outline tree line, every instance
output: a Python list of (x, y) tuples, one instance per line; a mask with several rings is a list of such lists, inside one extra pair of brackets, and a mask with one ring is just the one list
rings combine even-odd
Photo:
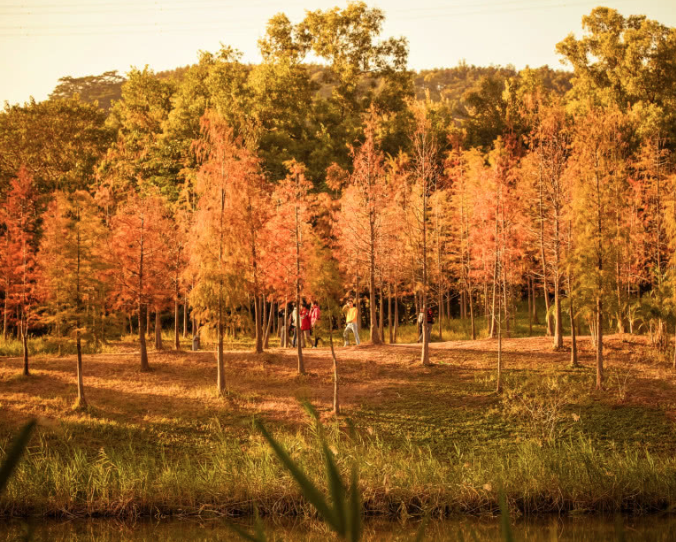
[[(236, 51), (225, 47), (184, 71), (181, 82), (155, 77), (149, 69), (132, 70), (109, 114), (74, 97), (9, 107), (0, 116), (1, 227), (0, 232), (4, 337), (14, 328), (23, 340), (24, 372), (29, 373), (27, 342), (30, 328), (39, 325), (76, 342), (80, 400), (83, 404), (81, 341), (102, 342), (125, 327), (138, 334), (141, 370), (149, 369), (146, 340), (152, 312), (155, 316), (156, 347), (161, 347), (161, 314), (174, 311), (175, 347), (179, 348), (180, 306), (194, 329), (207, 329), (217, 344), (217, 391), (225, 392), (223, 349), (225, 335), (251, 326), (257, 353), (266, 348), (274, 313), (305, 296), (319, 300), (331, 320), (339, 317), (339, 299), (367, 292), (371, 342), (383, 343), (387, 322), (390, 342), (396, 341), (400, 299), (414, 299), (419, 310), (437, 307), (440, 337), (454, 299), (477, 337), (477, 317), (484, 314), (489, 336), (500, 339), (514, 329), (517, 303), (527, 297), (532, 323), (538, 297), (544, 297), (546, 327), (554, 348), (562, 348), (565, 318), (571, 335), (571, 363), (577, 364), (576, 336), (584, 326), (596, 344), (597, 388), (603, 386), (603, 333), (647, 330), (655, 347), (668, 348), (668, 325), (674, 321), (674, 245), (676, 238), (676, 179), (673, 168), (676, 86), (676, 30), (639, 16), (624, 17), (612, 9), (597, 8), (583, 18), (584, 37), (568, 36), (556, 48), (574, 70), (571, 87), (552, 83), (551, 71), (526, 69), (507, 77), (484, 77), (465, 100), (465, 114), (459, 117), (452, 101), (414, 96), (405, 39), (379, 39), (385, 14), (358, 2), (345, 8), (310, 12), (295, 26), (283, 14), (272, 18), (259, 44), (264, 61), (255, 67), (242, 64)], [(330, 92), (322, 94), (305, 60), (311, 54), (327, 63), (320, 77), (330, 82)], [(423, 325), (421, 363), (429, 363), (429, 329)], [(304, 373), (303, 352), (298, 340), (298, 371)]]

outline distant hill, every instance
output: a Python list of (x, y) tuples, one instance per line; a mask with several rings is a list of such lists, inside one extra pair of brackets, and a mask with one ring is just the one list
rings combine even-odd
[[(476, 88), (482, 78), (496, 76), (508, 78), (518, 75), (516, 69), (511, 66), (504, 67), (496, 66), (482, 67), (462, 63), (452, 68), (442, 68), (413, 72), (414, 87), (417, 99), (424, 98), (428, 93), (432, 101), (447, 101), (452, 104), (458, 104), (462, 102), (465, 93)], [(79, 94), (81, 99), (88, 102), (97, 102), (102, 109), (108, 111), (115, 100), (119, 100), (121, 96), (121, 88), (126, 79), (116, 71), (109, 71), (99, 75), (82, 77), (78, 78), (67, 76), (60, 79), (49, 98), (63, 98)], [(543, 66), (537, 69), (544, 82), (546, 87), (560, 94), (564, 94), (571, 86), (572, 73)], [(312, 79), (320, 82), (319, 96), (327, 97), (331, 91), (331, 85), (321, 84), (324, 67), (315, 63), (308, 66)], [(155, 73), (157, 77), (163, 79), (174, 78), (180, 80), (191, 66), (185, 66), (174, 69)]]

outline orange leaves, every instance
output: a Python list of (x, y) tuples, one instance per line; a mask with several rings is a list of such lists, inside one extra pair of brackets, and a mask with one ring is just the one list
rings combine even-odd
[(157, 195), (141, 196), (133, 192), (118, 209), (111, 222), (110, 256), (116, 268), (115, 300), (118, 307), (127, 307), (139, 304), (150, 304), (161, 300), (168, 295), (169, 283), (168, 271), (169, 265), (166, 238), (173, 230), (164, 201)]

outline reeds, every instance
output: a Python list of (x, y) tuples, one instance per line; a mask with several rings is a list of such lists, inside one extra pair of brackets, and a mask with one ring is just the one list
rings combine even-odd
[[(655, 458), (645, 451), (602, 450), (583, 437), (551, 445), (525, 441), (506, 454), (490, 448), (487, 454), (478, 449), (440, 455), (411, 443), (396, 447), (373, 435), (368, 437), (350, 436), (334, 427), (325, 438), (339, 471), (346, 474), (356, 464), (360, 474), (359, 486), (364, 514), (388, 517), (432, 516), (441, 517), (457, 514), (495, 514), (499, 507), (498, 493), (503, 490), (513, 512), (524, 514), (579, 511), (590, 512), (647, 512), (673, 509), (676, 504), (676, 458), (668, 457)], [(315, 516), (315, 512), (260, 435), (243, 442), (225, 433), (191, 453), (175, 454), (166, 447), (152, 448), (132, 442), (125, 446), (106, 444), (96, 451), (85, 449), (66, 434), (57, 446), (47, 440), (43, 432), (30, 448), (0, 500), (0, 513), (4, 516), (104, 516), (127, 517), (158, 516), (231, 516), (252, 515), (255, 503), (262, 516)], [(282, 435), (278, 440), (294, 461), (322, 488), (326, 458), (311, 426), (295, 433)]]

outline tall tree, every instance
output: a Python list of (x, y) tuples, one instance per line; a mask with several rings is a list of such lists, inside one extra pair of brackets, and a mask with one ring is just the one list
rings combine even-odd
[[(419, 256), (421, 264), (421, 309), (426, 320), (429, 303), (428, 293), (429, 287), (429, 244), (428, 232), (430, 220), (430, 197), (435, 189), (438, 178), (438, 148), (429, 117), (427, 104), (419, 102), (414, 105), (413, 111), (416, 119), (415, 130), (412, 135), (412, 162), (413, 172), (411, 178), (415, 188), (412, 208), (415, 221), (415, 228), (419, 235)], [(423, 321), (422, 332), (422, 342), (421, 361), (423, 365), (430, 365), (429, 344), (429, 338), (430, 327)]]
[(9, 310), (16, 317), (22, 341), (23, 359), (23, 375), (29, 376), (28, 337), (28, 328), (35, 319), (34, 307), (36, 299), (36, 287), (38, 271), (35, 259), (36, 249), (35, 245), (38, 216), (38, 196), (32, 176), (25, 168), (21, 167), (16, 178), (12, 180), (9, 193), (0, 219), (4, 224), (6, 237), (2, 260), (6, 281), (5, 295), (8, 307), (4, 311)]
[(146, 331), (149, 307), (154, 305), (157, 300), (166, 296), (168, 266), (166, 248), (162, 236), (172, 229), (166, 218), (165, 201), (152, 191), (147, 195), (140, 195), (132, 192), (126, 201), (120, 205), (111, 221), (111, 253), (116, 270), (116, 286), (115, 291), (119, 304), (130, 302), (138, 309), (138, 331), (140, 350), (141, 371), (149, 371), (146, 341)]
[(74, 335), (77, 357), (77, 386), (78, 396), (75, 406), (80, 409), (86, 407), (83, 379), (82, 352), (82, 338), (91, 339), (96, 323), (98, 296), (104, 265), (102, 240), (105, 236), (103, 225), (98, 215), (98, 210), (92, 197), (86, 191), (77, 191), (69, 195), (62, 192), (56, 192), (44, 218), (44, 229), (39, 252), (43, 292), (46, 302), (46, 323), (57, 322), (68, 333)]

